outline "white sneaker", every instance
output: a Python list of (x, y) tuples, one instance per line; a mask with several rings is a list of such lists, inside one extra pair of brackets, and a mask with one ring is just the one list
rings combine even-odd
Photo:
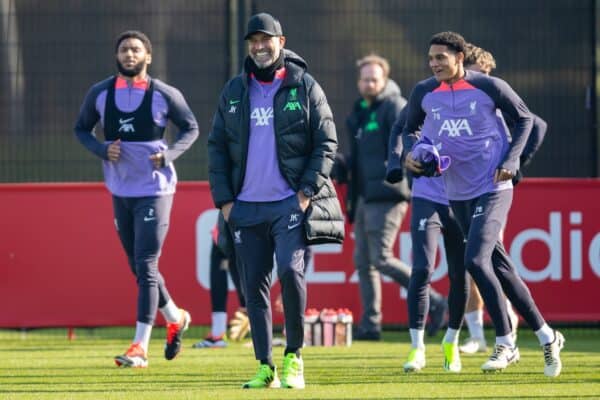
[(560, 374), (562, 367), (562, 363), (560, 357), (560, 352), (564, 346), (565, 341), (564, 337), (560, 332), (555, 330), (555, 338), (553, 342), (545, 344), (543, 347), (545, 365), (544, 370), (544, 374), (549, 377), (556, 377)]
[(148, 366), (147, 352), (143, 348), (139, 343), (132, 343), (129, 348), (123, 355), (119, 355), (115, 357), (114, 361), (118, 367), (145, 368)]
[(215, 337), (211, 335), (208, 335), (205, 339), (199, 342), (196, 343), (191, 347), (196, 348), (223, 348), (227, 346), (227, 342), (223, 339), (225, 339), (224, 335), (218, 336), (220, 337)]
[(501, 371), (507, 368), (510, 364), (517, 363), (520, 359), (520, 353), (517, 347), (511, 348), (505, 345), (501, 344), (496, 344), (493, 352), (489, 359), (481, 366), (482, 372), (494, 372)]
[(425, 350), (421, 348), (412, 348), (408, 356), (408, 360), (403, 366), (405, 373), (415, 372), (419, 372), (424, 368), (426, 364), (425, 355)]
[(467, 354), (474, 354), (480, 352), (487, 352), (487, 344), (485, 338), (480, 338), (468, 337), (459, 348), (460, 352)]

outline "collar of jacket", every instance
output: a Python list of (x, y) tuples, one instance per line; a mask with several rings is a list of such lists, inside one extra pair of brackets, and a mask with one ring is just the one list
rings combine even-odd
[[(286, 72), (285, 77), (280, 87), (280, 88), (291, 87), (295, 87), (300, 86), (302, 79), (303, 75), (306, 70), (296, 63), (291, 61), (287, 56), (288, 54), (284, 53), (284, 65)], [(247, 89), (250, 79), (250, 75), (246, 71), (242, 71), (242, 82)]]

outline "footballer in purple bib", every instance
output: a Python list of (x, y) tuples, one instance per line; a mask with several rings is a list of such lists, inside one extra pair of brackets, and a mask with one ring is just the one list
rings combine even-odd
[[(138, 286), (136, 330), (131, 346), (125, 353), (115, 358), (116, 366), (142, 368), (148, 366), (147, 353), (152, 327), (158, 309), (167, 321), (167, 337), (165, 347), (165, 359), (170, 360), (176, 357), (181, 348), (181, 339), (191, 320), (189, 313), (177, 307), (167, 290), (164, 279), (158, 268), (158, 261), (168, 229), (171, 209), (177, 181), (177, 177), (173, 162), (191, 146), (199, 134), (196, 119), (182, 95), (177, 89), (149, 76), (146, 71), (152, 60), (152, 45), (147, 36), (140, 31), (125, 31), (117, 38), (115, 51), (118, 73), (92, 86), (85, 98), (75, 126), (75, 134), (84, 147), (103, 161), (105, 184), (112, 195), (115, 226)], [(168, 144), (164, 138), (165, 128), (170, 119), (179, 130), (174, 143)], [(93, 130), (99, 122), (104, 132), (104, 142), (99, 141)]]

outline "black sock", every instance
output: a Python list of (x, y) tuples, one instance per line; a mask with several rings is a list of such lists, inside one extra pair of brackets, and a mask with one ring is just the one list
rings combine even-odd
[(270, 357), (266, 359), (261, 359), (260, 362), (261, 365), (269, 365), (269, 367), (273, 370), (275, 370), (275, 366), (273, 362), (271, 357)]
[(286, 347), (285, 351), (284, 352), (284, 356), (287, 356), (287, 354), (294, 353), (298, 358), (302, 358), (301, 357), (300, 349), (298, 348)]

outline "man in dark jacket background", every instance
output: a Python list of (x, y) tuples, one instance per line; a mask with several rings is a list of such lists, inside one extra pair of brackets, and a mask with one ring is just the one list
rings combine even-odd
[[(337, 138), (332, 115), (323, 91), (313, 77), (306, 72), (307, 63), (293, 52), (283, 49), (285, 41), (280, 23), (269, 14), (261, 13), (250, 17), (246, 37), (249, 54), (245, 61), (244, 71), (226, 84), (221, 96), (208, 141), (209, 161), (209, 182), (214, 203), (222, 212), (231, 229), (236, 252), (239, 258), (242, 283), (245, 289), (255, 355), (260, 364), (256, 376), (244, 384), (243, 388), (269, 388), (273, 387), (304, 388), (303, 363), (300, 353), (303, 343), (303, 322), (306, 303), (306, 291), (304, 255), (307, 244), (332, 242), (341, 243), (344, 233), (344, 220), (330, 176), (337, 147)], [(272, 358), (272, 317), (270, 303), (271, 272), (273, 268), (273, 252), (277, 262), (277, 271), (281, 284), (287, 342), (280, 383)]]
[[(389, 138), (392, 125), (407, 102), (396, 83), (389, 78), (390, 65), (385, 58), (372, 54), (357, 60), (358, 78), (358, 89), (361, 97), (355, 102), (353, 109), (347, 120), (347, 126), (351, 148), (351, 154), (345, 158), (349, 165), (347, 211), (350, 221), (354, 221), (355, 246), (354, 255), (354, 262), (358, 272), (360, 292), (363, 311), (355, 336), (356, 340), (379, 340), (381, 332), (381, 284), (380, 273), (389, 276), (404, 288), (408, 288), (411, 268), (394, 256), (392, 248), (408, 208), (410, 193), (406, 179), (394, 184), (385, 181)], [(427, 332), (433, 334), (440, 328), (443, 322), (446, 306), (445, 298), (438, 293), (431, 290), (431, 321)]]

